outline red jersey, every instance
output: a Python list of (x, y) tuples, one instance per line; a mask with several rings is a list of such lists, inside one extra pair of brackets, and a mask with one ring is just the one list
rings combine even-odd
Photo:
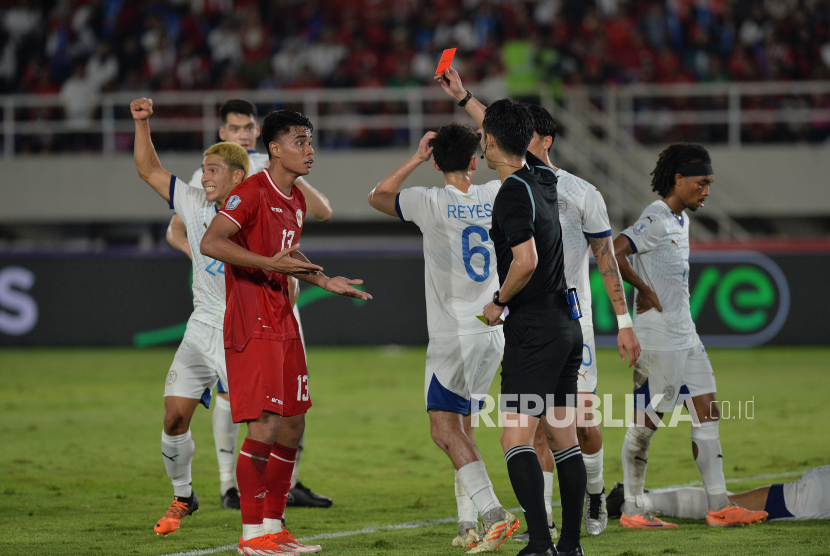
[[(256, 269), (225, 265), (226, 293), (226, 308), (224, 320), (224, 346), (241, 352), (251, 337), (282, 341), (299, 338), (299, 328), (289, 301), (287, 275)], [(291, 196), (287, 196), (276, 187), (267, 169), (249, 178), (234, 188), (220, 212), (241, 229), (231, 240), (242, 248), (261, 255), (270, 257), (298, 242), (306, 212), (305, 199), (298, 187), (292, 187)]]

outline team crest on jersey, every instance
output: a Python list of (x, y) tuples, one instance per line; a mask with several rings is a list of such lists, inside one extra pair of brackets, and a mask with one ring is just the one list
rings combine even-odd
[(665, 388), (663, 395), (665, 400), (667, 401), (671, 401), (674, 397), (674, 388), (671, 384)]
[(567, 200), (559, 198), (558, 202), (558, 206), (559, 214), (561, 215), (565, 214), (568, 210), (569, 208), (569, 204)]
[(234, 210), (241, 202), (240, 197), (236, 195), (232, 195), (227, 201), (225, 205), (225, 210)]
[(303, 223), (303, 214), (301, 210), (302, 209), (297, 209), (296, 214), (297, 222), (299, 227), (302, 227)]
[(166, 384), (171, 385), (176, 382), (177, 378), (177, 373), (175, 370), (171, 369), (167, 375)]
[(638, 235), (642, 235), (647, 229), (647, 225), (644, 223), (640, 223), (635, 226), (634, 226), (633, 230), (634, 234)]

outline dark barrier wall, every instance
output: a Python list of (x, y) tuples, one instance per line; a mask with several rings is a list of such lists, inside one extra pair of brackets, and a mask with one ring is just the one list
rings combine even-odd
[[(93, 256), (3, 256), (0, 260), (0, 346), (99, 345), (152, 345), (180, 340), (192, 307), (189, 261), (179, 255), (143, 256), (128, 253)], [(707, 346), (752, 346), (766, 344), (830, 344), (830, 296), (826, 292), (826, 278), (830, 273), (830, 253), (764, 254), (752, 251), (696, 251), (691, 258), (691, 305), (698, 331)], [(327, 273), (365, 279), (365, 289), (374, 295), (374, 301), (364, 302), (333, 296), (315, 287), (304, 288), (300, 302), (305, 333), (308, 344), (424, 344), (428, 340), (424, 296), (423, 259), (415, 253), (383, 256), (372, 254), (315, 256), (311, 259), (325, 267)], [(594, 304), (594, 323), (599, 344), (614, 345), (617, 325), (597, 271), (592, 267), (591, 281)]]

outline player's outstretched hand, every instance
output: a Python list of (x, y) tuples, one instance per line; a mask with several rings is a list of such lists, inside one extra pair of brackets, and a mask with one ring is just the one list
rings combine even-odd
[(130, 105), (130, 108), (132, 116), (136, 121), (147, 120), (153, 113), (153, 101), (145, 97), (139, 99), (133, 100)]
[(628, 352), (629, 358), (629, 367), (633, 366), (636, 363), (640, 356), (641, 348), (634, 332), (632, 328), (621, 328), (618, 333), (617, 341), (621, 359), (624, 362), (626, 358), (626, 351)]
[(343, 277), (334, 277), (329, 279), (323, 286), (324, 289), (328, 291), (336, 294), (354, 298), (366, 300), (373, 299), (371, 295), (366, 292), (354, 288), (353, 285), (359, 285), (363, 283), (363, 281), (359, 279), (350, 279)]
[(658, 312), (662, 312), (662, 307), (656, 294), (653, 290), (649, 289), (650, 290), (638, 291), (635, 301), (637, 314), (641, 314), (653, 308), (656, 308)]
[(437, 134), (431, 131), (427, 132), (421, 140), (419, 144), (418, 150), (415, 156), (422, 162), (428, 161), (432, 154), (433, 148), (430, 143), (435, 138)]
[(434, 78), (446, 93), (457, 102), (459, 102), (465, 98), (467, 94), (466, 90), (463, 86), (459, 75), (457, 71), (451, 67), (443, 72), (443, 74), (437, 75)]
[(308, 262), (298, 260), (291, 257), (290, 254), (299, 249), (300, 244), (298, 243), (290, 247), (281, 251), (269, 259), (268, 263), (265, 269), (266, 270), (292, 276), (313, 275), (323, 271), (323, 268)]

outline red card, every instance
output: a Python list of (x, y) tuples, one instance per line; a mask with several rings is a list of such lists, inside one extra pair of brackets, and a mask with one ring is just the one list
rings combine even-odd
[(444, 50), (436, 72), (436, 76), (442, 74), (450, 67), (456, 51), (456, 47), (451, 49)]

